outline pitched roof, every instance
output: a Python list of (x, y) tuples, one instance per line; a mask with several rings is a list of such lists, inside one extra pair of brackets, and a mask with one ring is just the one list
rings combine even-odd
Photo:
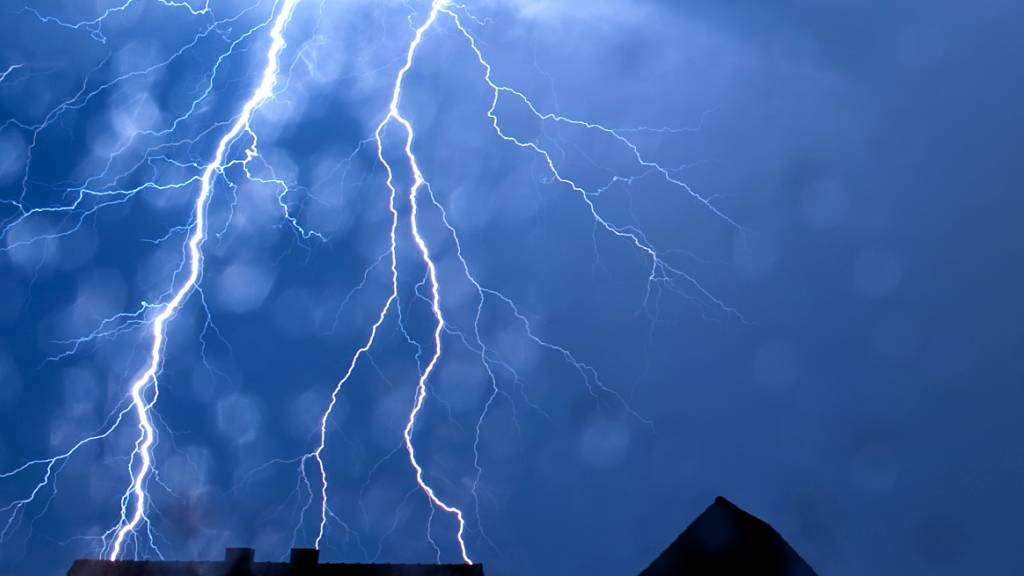
[(694, 576), (740, 574), (755, 574), (759, 576), (815, 576), (815, 572), (771, 526), (741, 509), (722, 497), (718, 497), (705, 511), (686, 528), (683, 532), (640, 576)]

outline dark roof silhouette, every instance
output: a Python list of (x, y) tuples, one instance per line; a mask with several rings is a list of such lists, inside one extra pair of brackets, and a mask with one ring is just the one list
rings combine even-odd
[[(717, 497), (640, 576), (817, 576), (813, 570), (771, 526), (741, 509), (722, 497)], [(76, 560), (68, 572), (68, 576), (484, 576), (483, 565), (449, 564), (344, 564), (320, 563), (318, 549), (292, 549), (290, 562), (254, 562), (254, 550), (247, 548), (228, 548), (224, 560), (201, 562)]]
[(420, 565), (416, 564), (363, 564), (319, 563), (319, 552), (314, 549), (292, 549), (290, 562), (254, 562), (254, 550), (246, 548), (228, 548), (223, 561), (188, 562), (180, 561), (140, 561), (76, 560), (68, 572), (68, 576), (483, 576), (483, 565), (447, 564)]
[(723, 576), (730, 575), (745, 576), (815, 576), (815, 572), (771, 526), (741, 509), (722, 497), (718, 497), (640, 576)]

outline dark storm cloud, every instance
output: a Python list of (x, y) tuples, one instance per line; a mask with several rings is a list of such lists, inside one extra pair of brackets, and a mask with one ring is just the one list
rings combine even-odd
[[(800, 146), (790, 134), (757, 135), (747, 146), (780, 146), (789, 175), (757, 185), (777, 190), (769, 208), (783, 217), (778, 230), (778, 267), (758, 285), (772, 294), (774, 326), (763, 335), (781, 331), (797, 343), (786, 359), (765, 360), (762, 347), (756, 365), (805, 362), (793, 399), (767, 407), (789, 414), (808, 397), (821, 417), (809, 417), (787, 436), (791, 452), (806, 444), (819, 445), (793, 485), (806, 485), (771, 505), (800, 533), (800, 525), (819, 526), (804, 533), (806, 552), (825, 573), (957, 573), (1008, 569), (990, 550), (1007, 546), (1021, 507), (1011, 488), (1023, 474), (1013, 407), (1021, 398), (1021, 372), (1012, 359), (1020, 344), (1021, 245), (1016, 221), (1022, 202), (1013, 155), (1022, 145), (1024, 74), (1013, 62), (1024, 52), (1024, 39), (1014, 31), (1023, 9), (1015, 2), (982, 2), (970, 6), (912, 1), (869, 6), (859, 2), (664, 2), (684, 20), (701, 19), (758, 48), (760, 68), (768, 78), (777, 73), (775, 56), (808, 63), (839, 81), (849, 118), (813, 118), (822, 103), (799, 95), (814, 93), (815, 85), (785, 84), (792, 101), (781, 109), (787, 124), (822, 123), (829, 129)], [(793, 425), (780, 415), (770, 426), (784, 429)], [(740, 100), (742, 107), (758, 107), (757, 98)]]
[[(691, 293), (662, 295), (656, 323), (639, 313), (647, 272), (642, 257), (595, 231), (575, 196), (548, 183), (538, 160), (498, 141), (486, 122), (481, 70), (452, 29), (429, 37), (410, 79), (407, 106), (424, 144), (421, 158), (480, 279), (517, 297), (538, 332), (592, 362), (650, 426), (609, 400), (595, 401), (577, 372), (556, 356), (523, 345), (517, 322), (505, 312), (489, 317), (484, 330), (525, 375), (515, 387), (544, 410), (501, 402), (483, 429), (481, 515), (493, 547), (477, 532), (471, 543), (492, 574), (632, 574), (647, 564), (718, 493), (771, 522), (822, 575), (1008, 573), (1015, 568), (1024, 463), (1021, 435), (1024, 253), (1018, 222), (1024, 203), (1017, 166), (1024, 143), (1024, 37), (1017, 31), (1024, 6), (1004, 0), (971, 3), (815, 1), (527, 1), (480, 3), (478, 16), (495, 19), (480, 31), (499, 80), (521, 87), (543, 108), (616, 126), (700, 127), (683, 133), (636, 133), (643, 153), (680, 169), (677, 174), (744, 227), (737, 230), (678, 190), (650, 178), (601, 200), (616, 221), (639, 223), (710, 291), (746, 317), (741, 322)], [(263, 556), (284, 551), (292, 539), (295, 478), (292, 469), (247, 475), (266, 461), (303, 452), (328, 390), (373, 314), (382, 280), (337, 309), (381, 249), (381, 173), (371, 154), (344, 161), (381, 112), (387, 82), (409, 30), (399, 3), (327, 4), (330, 25), (300, 63), (293, 89), (258, 120), (267, 154), (284, 173), (319, 193), (307, 220), (337, 236), (328, 247), (303, 251), (279, 222), (274, 195), (243, 186), (233, 232), (212, 245), (206, 295), (226, 344), (210, 336), (210, 370), (194, 337), (205, 325), (197, 305), (176, 321), (161, 412), (178, 437), (163, 447), (161, 477), (176, 497), (163, 494), (160, 527), (176, 553), (214, 557), (224, 543), (256, 545)], [(64, 365), (42, 363), (56, 339), (76, 336), (104, 315), (159, 292), (180, 251), (136, 241), (159, 236), (185, 217), (183, 203), (161, 197), (49, 248), (9, 253), (0, 275), (0, 468), (48, 453), (98, 424), (134, 368), (130, 341)], [(331, 461), (340, 515), (358, 525), (372, 550), (334, 526), (325, 557), (354, 560), (371, 557), (378, 538), (387, 559), (429, 561), (435, 554), (425, 537), (427, 505), (409, 496), (410, 476), (402, 458), (384, 461), (369, 483), (369, 470), (395, 447), (417, 370), (410, 348), (399, 338), (382, 345), (342, 397), (332, 429)], [(89, 548), (71, 537), (106, 530), (125, 478), (120, 456), (133, 440), (130, 431), (68, 467), (60, 499), (34, 526), (37, 537), (0, 547), (0, 573), (63, 540), (55, 563)], [(467, 436), (486, 390), (476, 356), (453, 346), (436, 381), (437, 400), (419, 437), (443, 491), (465, 505), (473, 473)], [(0, 23), (12, 58), (43, 61), (49, 74), (30, 93), (11, 88), (0, 101), (5, 116), (36, 114), (101, 62), (107, 49), (81, 36), (15, 18)], [(48, 141), (50, 160), (34, 175), (43, 183), (81, 176), (123, 122), (113, 97), (85, 110)], [(631, 169), (614, 147), (584, 133), (545, 127), (508, 104), (509, 130), (562, 145), (569, 171), (588, 184), (607, 174), (593, 164)], [(111, 62), (127, 67), (191, 32), (133, 13), (110, 36), (134, 41)], [(203, 47), (189, 66), (124, 92), (161, 109), (180, 102), (212, 47)], [(0, 137), (2, 193), (17, 194), (14, 160), (23, 161), (24, 135)], [(235, 102), (247, 76), (243, 61), (218, 86), (211, 118)], [(445, 297), (471, 304), (467, 283), (453, 282)], [(449, 525), (439, 519), (433, 529), (450, 556)], [(447, 244), (438, 256), (444, 270), (458, 268)], [(313, 34), (311, 12), (297, 21), (296, 34)], [(424, 332), (423, 316), (410, 313), (413, 334)], [(134, 121), (152, 120), (148, 104)]]

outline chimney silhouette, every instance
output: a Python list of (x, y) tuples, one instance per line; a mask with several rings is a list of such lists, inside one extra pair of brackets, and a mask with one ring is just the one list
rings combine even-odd
[(290, 563), (293, 567), (305, 569), (317, 566), (319, 563), (319, 550), (310, 548), (292, 548), (290, 555)]
[(224, 562), (228, 567), (228, 574), (232, 576), (246, 576), (252, 574), (252, 565), (254, 561), (255, 550), (251, 548), (226, 548), (224, 555)]
[(225, 548), (223, 562), (196, 561), (132, 560), (112, 560), (80, 559), (75, 561), (67, 572), (67, 576), (317, 576), (484, 576), (483, 565), (449, 564), (376, 564), (320, 563), (319, 550), (306, 548), (292, 548), (289, 562), (275, 561), (255, 561), (255, 551), (251, 548)]

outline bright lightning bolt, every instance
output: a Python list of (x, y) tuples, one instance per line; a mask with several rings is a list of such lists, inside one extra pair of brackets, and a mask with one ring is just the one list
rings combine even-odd
[[(377, 334), (398, 295), (398, 272), (395, 258), (397, 214), (395, 207), (396, 188), (393, 168), (384, 155), (384, 133), (390, 125), (397, 124), (404, 133), (404, 161), (414, 177), (408, 192), (410, 232), (427, 271), (429, 294), (428, 302), (434, 319), (431, 355), (418, 378), (414, 403), (403, 431), (404, 445), (418, 485), (433, 505), (456, 517), (458, 526), (456, 537), (463, 562), (471, 563), (465, 540), (466, 520), (462, 510), (442, 500), (425, 479), (423, 467), (417, 459), (413, 437), (417, 422), (427, 396), (427, 384), (442, 358), (444, 332), (452, 330), (446, 323), (442, 307), (437, 266), (431, 256), (431, 249), (420, 231), (420, 192), (429, 187), (413, 148), (416, 139), (413, 125), (402, 113), (400, 107), (405, 79), (411, 69), (425, 35), (435, 25), (442, 14), (449, 16), (470, 47), (485, 72), (485, 81), (494, 95), (487, 114), (499, 138), (542, 155), (555, 180), (579, 193), (596, 223), (615, 236), (627, 240), (649, 257), (651, 263), (648, 292), (654, 283), (671, 281), (673, 277), (682, 277), (723, 310), (732, 313), (737, 312), (714, 296), (684, 271), (669, 264), (647, 240), (642, 231), (628, 226), (617, 226), (600, 215), (589, 192), (561, 174), (549, 152), (533, 142), (525, 142), (508, 135), (501, 129), (496, 110), (500, 95), (504, 93), (518, 97), (538, 119), (569, 123), (608, 134), (627, 147), (642, 167), (655, 171), (696, 199), (729, 224), (739, 228), (738, 224), (659, 165), (644, 158), (636, 145), (624, 137), (621, 132), (599, 125), (550, 114), (542, 114), (527, 97), (517, 90), (496, 84), (492, 79), (492, 68), (480, 50), (475, 39), (463, 24), (447, 0), (433, 0), (428, 16), (415, 30), (407, 49), (404, 64), (397, 72), (387, 113), (375, 131), (379, 162), (386, 170), (392, 216), (391, 239), (392, 273), (392, 290), (370, 331), (369, 338), (350, 360), (346, 372), (333, 390), (328, 406), (320, 421), (320, 442), (314, 451), (304, 456), (300, 468), (304, 473), (306, 460), (315, 459), (320, 475), (321, 491), (320, 523), (314, 545), (321, 547), (330, 511), (328, 504), (328, 477), (322, 456), (326, 445), (328, 423), (342, 386), (350, 380), (359, 360), (373, 347)], [(492, 361), (479, 333), (479, 324), (485, 300), (490, 296), (512, 309), (517, 319), (523, 322), (530, 338), (539, 345), (559, 353), (580, 372), (587, 384), (626, 402), (616, 393), (602, 384), (593, 368), (579, 361), (566, 349), (550, 344), (534, 335), (529, 323), (512, 300), (499, 292), (485, 288), (474, 277), (463, 255), (458, 235), (431, 191), (429, 195), (432, 203), (442, 214), (443, 222), (455, 242), (458, 258), (465, 274), (477, 291), (478, 304), (474, 329), (474, 343), (491, 382), (492, 390), (477, 422), (474, 444), (474, 465), (476, 472), (472, 492), (475, 499), (482, 472), (479, 462), (479, 443), (481, 426), (499, 391)]]
[[(523, 139), (505, 127), (498, 104), (506, 101), (524, 108), (536, 121), (587, 130), (621, 148), (643, 175), (655, 175), (735, 229), (742, 227), (709, 199), (698, 194), (664, 166), (647, 158), (627, 134), (638, 131), (673, 131), (660, 128), (618, 129), (541, 110), (523, 91), (500, 83), (471, 28), (493, 23), (473, 17), (465, 6), (446, 0), (431, 0), (429, 12), (417, 26), (410, 23), (412, 34), (391, 82), (385, 115), (348, 159), (349, 163), (365, 144), (375, 144), (375, 161), (385, 170), (389, 229), (386, 251), (363, 273), (361, 282), (342, 300), (343, 305), (367, 284), (368, 276), (385, 261), (390, 261), (390, 286), (358, 346), (345, 361), (319, 419), (312, 450), (294, 459), (271, 462), (299, 465), (297, 490), (304, 502), (292, 538), (297, 539), (307, 511), (319, 505), (314, 547), (326, 545), (330, 519), (349, 528), (330, 507), (329, 430), (342, 393), (363, 361), (375, 363), (371, 354), (392, 315), (404, 340), (416, 348), (417, 373), (411, 402), (396, 449), (385, 458), (404, 453), (416, 484), (409, 494), (422, 494), (430, 507), (426, 536), (440, 560), (441, 552), (430, 533), (435, 513), (442, 512), (457, 525), (454, 536), (462, 562), (471, 564), (466, 531), (487, 538), (481, 518), (479, 490), (483, 481), (481, 440), (484, 424), (500, 396), (513, 398), (502, 385), (505, 376), (521, 387), (521, 376), (481, 329), (486, 310), (500, 309), (528, 343), (570, 366), (595, 399), (610, 399), (640, 421), (649, 424), (618, 392), (603, 382), (596, 368), (564, 346), (549, 341), (530, 321), (528, 312), (507, 294), (481, 281), (464, 252), (464, 242), (425, 174), (414, 123), (403, 113), (403, 93), (428, 33), (450, 21), (458, 45), (472, 55), (472, 65), (488, 95), (485, 124), (500, 141), (540, 160), (547, 174), (546, 181), (574, 194), (595, 228), (632, 248), (644, 262), (647, 281), (642, 306), (647, 307), (657, 286), (689, 291), (725, 313), (743, 318), (681, 267), (671, 262), (638, 225), (617, 223), (599, 208), (598, 196), (616, 183), (632, 183), (638, 176), (613, 175), (604, 186), (592, 187), (573, 177), (558, 163), (559, 154), (536, 139)], [(75, 355), (86, 345), (145, 327), (147, 358), (143, 370), (131, 381), (126, 395), (98, 429), (55, 457), (33, 460), (0, 475), (3, 480), (37, 468), (43, 475), (26, 494), (0, 509), (7, 517), (0, 532), (0, 543), (13, 530), (28, 505), (43, 497), (48, 486), (56, 493), (56, 475), (83, 446), (109, 437), (126, 420), (136, 420), (139, 430), (128, 463), (129, 485), (120, 498), (120, 520), (102, 535), (103, 555), (112, 560), (124, 557), (133, 539), (147, 537), (157, 555), (149, 513), (153, 506), (147, 485), (158, 478), (153, 455), (157, 440), (159, 380), (164, 367), (168, 327), (196, 291), (207, 319), (198, 340), (205, 364), (208, 335), (219, 336), (203, 293), (204, 247), (211, 229), (208, 214), (215, 186), (222, 178), (234, 201), (219, 238), (231, 223), (239, 188), (225, 173), (235, 167), (248, 181), (272, 188), (285, 225), (290, 226), (298, 239), (328, 241), (326, 236), (301, 224), (288, 203), (291, 187), (260, 154), (257, 135), (251, 124), (257, 110), (274, 97), (288, 71), (281, 66), (286, 31), (300, 0), (274, 0), (268, 19), (227, 43), (189, 107), (165, 128), (135, 131), (113, 150), (99, 174), (66, 191), (65, 202), (35, 206), (28, 199), (33, 150), (42, 131), (60, 122), (64, 113), (80, 109), (118, 83), (166, 67), (208, 38), (224, 37), (247, 12), (263, 4), (261, 0), (231, 18), (214, 20), (208, 2), (197, 8), (184, 1), (156, 0), (160, 5), (210, 20), (191, 41), (164, 61), (104, 82), (85, 79), (78, 91), (35, 123), (8, 120), (0, 128), (16, 127), (31, 134), (19, 199), (0, 201), (14, 212), (0, 220), (0, 239), (6, 240), (5, 252), (73, 234), (100, 211), (152, 191), (173, 192), (198, 186), (189, 223), (153, 233), (155, 245), (182, 234), (184, 252), (169, 288), (152, 303), (104, 319), (84, 336), (62, 340), (66, 350), (48, 360), (54, 362)], [(473, 423), (472, 460), (466, 512), (433, 488), (426, 465), (417, 454), (416, 434), (435, 379), (450, 344), (471, 351), (483, 368), (488, 389)], [(212, 122), (198, 134), (149, 147), (130, 171), (149, 165), (155, 176), (141, 183), (122, 184), (115, 168), (132, 146), (149, 138), (172, 136), (202, 109), (225, 62), (242, 43), (265, 27), (268, 42), (258, 83), (226, 121)], [(462, 325), (445, 294), (451, 278), (437, 259), (442, 247), (432, 245), (425, 230), (431, 216), (454, 248), (458, 281), (467, 281), (475, 294), (472, 322)], [(125, 0), (94, 18), (76, 22), (43, 15), (31, 7), (23, 10), (43, 22), (88, 34), (95, 41), (106, 44), (105, 22), (135, 5), (138, 0)], [(416, 280), (415, 299), (431, 313), (430, 344), (405, 328), (399, 278)], [(188, 148), (209, 134), (217, 141), (209, 161), (174, 158), (175, 147)], [(34, 218), (60, 216), (60, 226), (42, 233), (18, 235)], [(418, 261), (409, 273), (398, 261), (399, 242), (412, 240)], [(400, 133), (400, 162), (388, 157), (386, 141), (390, 131)], [(172, 167), (187, 175), (165, 181), (156, 177), (156, 165)], [(23, 65), (15, 64), (0, 72), (0, 84)], [(529, 407), (544, 413), (519, 390)], [(101, 186), (103, 178), (112, 178), (113, 185)], [(406, 170), (412, 181), (399, 183)], [(407, 204), (408, 221), (401, 211)]]
[[(70, 342), (71, 349), (55, 359), (76, 353), (82, 343), (117, 334), (139, 324), (151, 326), (148, 361), (144, 370), (131, 382), (127, 399), (128, 406), (117, 410), (100, 431), (79, 441), (68, 450), (53, 458), (30, 461), (8, 472), (0, 474), (0, 478), (10, 478), (35, 466), (43, 466), (45, 473), (27, 497), (15, 501), (0, 510), (9, 514), (0, 536), (0, 542), (6, 536), (23, 508), (34, 500), (72, 456), (85, 445), (108, 437), (130, 412), (134, 412), (139, 431), (129, 462), (130, 485), (121, 498), (121, 518), (104, 536), (104, 555), (113, 561), (121, 556), (127, 540), (144, 524), (148, 525), (147, 513), (148, 501), (147, 483), (153, 471), (153, 448), (156, 442), (156, 431), (152, 411), (159, 395), (158, 379), (163, 365), (168, 325), (198, 285), (203, 271), (203, 246), (208, 233), (207, 211), (215, 180), (226, 168), (229, 148), (244, 132), (252, 135), (253, 141), (242, 164), (248, 175), (247, 164), (255, 155), (255, 137), (250, 125), (254, 112), (271, 97), (278, 81), (280, 56), (286, 45), (284, 31), (295, 10), (298, 0), (280, 0), (268, 34), (270, 42), (259, 83), (240, 108), (217, 144), (211, 161), (203, 168), (201, 176), (171, 185), (147, 183), (138, 188), (112, 192), (93, 192), (82, 186), (74, 203), (65, 206), (24, 209), (24, 192), (21, 201), (14, 203), (21, 213), (3, 223), (2, 233), (6, 235), (32, 216), (49, 212), (79, 213), (77, 225), (62, 233), (31, 237), (23, 241), (8, 242), (6, 250), (71, 233), (78, 229), (85, 217), (108, 205), (125, 201), (140, 190), (148, 187), (160, 189), (179, 188), (198, 182), (199, 190), (193, 204), (193, 220), (187, 228), (191, 230), (186, 243), (186, 255), (181, 268), (188, 271), (181, 284), (168, 293), (169, 299), (158, 305), (144, 303), (137, 312), (120, 314), (106, 320), (90, 335)], [(126, 74), (89, 92), (84, 88), (71, 100), (67, 101), (49, 114), (44, 122), (30, 128), (35, 136), (66, 110), (82, 106), (102, 90), (128, 77)], [(101, 32), (102, 23), (113, 13), (127, 9), (135, 0), (130, 0), (122, 5), (108, 10), (94, 20), (73, 24), (57, 21), (63, 27), (88, 29), (96, 40), (106, 41)], [(186, 8), (194, 15), (206, 14), (208, 7), (193, 9), (186, 3), (162, 0), (165, 6)], [(196, 108), (197, 99), (188, 112), (162, 134), (169, 133)], [(21, 65), (13, 65), (2, 73), (1, 81)], [(189, 47), (218, 26), (219, 22), (198, 37)], [(99, 203), (85, 204), (90, 197), (101, 198)], [(158, 310), (151, 318), (145, 318), (151, 310)], [(231, 44), (229, 55), (240, 40)], [(165, 65), (168, 60), (146, 70)], [(45, 22), (56, 20), (39, 16)], [(208, 88), (199, 99), (210, 93)], [(223, 55), (214, 70), (219, 68)]]
[(403, 116), (399, 108), (405, 79), (412, 66), (425, 34), (436, 22), (447, 0), (434, 0), (428, 17), (416, 30), (406, 52), (404, 64), (397, 73), (387, 114), (374, 131), (379, 161), (385, 168), (390, 196), (389, 205), (392, 216), (390, 239), (392, 290), (371, 330), (369, 338), (353, 357), (346, 372), (333, 391), (328, 407), (321, 420), (320, 443), (314, 452), (303, 457), (315, 459), (321, 476), (321, 515), (315, 546), (319, 548), (323, 539), (328, 516), (328, 476), (321, 456), (326, 444), (327, 425), (341, 389), (355, 370), (358, 360), (372, 348), (379, 330), (398, 295), (398, 274), (396, 258), (396, 232), (399, 215), (395, 207), (397, 191), (393, 168), (384, 156), (384, 135), (389, 125), (395, 122), (405, 130), (404, 155), (414, 180), (408, 194), (410, 205), (410, 229), (416, 245), (428, 270), (431, 288), (431, 307), (436, 323), (433, 338), (434, 352), (419, 377), (414, 404), (403, 432), (404, 443), (417, 483), (433, 505), (456, 517), (458, 524), (457, 539), (462, 559), (467, 564), (471, 563), (464, 537), (466, 525), (462, 510), (443, 501), (424, 478), (424, 470), (416, 458), (413, 437), (417, 417), (422, 409), (427, 392), (427, 383), (441, 358), (442, 350), (441, 336), (445, 329), (445, 321), (441, 307), (436, 265), (430, 256), (430, 251), (420, 231), (418, 219), (419, 191), (426, 183), (412, 148), (415, 136), (412, 124)]
[[(404, 79), (411, 68), (418, 48), (422, 42), (424, 34), (434, 25), (442, 8), (447, 4), (447, 0), (434, 0), (429, 17), (417, 30), (409, 47), (405, 63), (397, 75), (387, 117), (378, 127), (376, 133), (380, 161), (386, 165), (383, 155), (382, 133), (391, 121), (398, 122), (404, 129), (406, 135), (404, 149), (408, 166), (412, 170), (414, 181), (409, 190), (410, 214), (410, 226), (413, 237), (428, 271), (431, 293), (431, 309), (437, 323), (433, 335), (434, 352), (419, 378), (414, 405), (403, 432), (410, 463), (415, 471), (417, 483), (428, 496), (433, 504), (456, 517), (458, 522), (457, 538), (463, 562), (471, 563), (464, 540), (465, 522), (463, 511), (442, 501), (423, 477), (424, 470), (417, 460), (412, 437), (417, 417), (422, 409), (427, 391), (427, 382), (437, 366), (442, 354), (442, 334), (445, 328), (445, 320), (441, 307), (437, 267), (430, 255), (430, 250), (420, 231), (418, 219), (419, 209), (419, 192), (426, 182), (412, 148), (415, 137), (412, 125), (401, 113), (399, 109)], [(387, 166), (390, 181), (391, 168)]]
[[(278, 77), (280, 55), (286, 45), (283, 33), (299, 0), (283, 0), (270, 31), (271, 42), (261, 80), (249, 99), (245, 102), (230, 129), (219, 141), (212, 160), (203, 172), (199, 193), (195, 199), (193, 231), (188, 241), (188, 276), (153, 320), (150, 360), (146, 370), (131, 384), (132, 403), (139, 422), (140, 433), (132, 460), (137, 454), (141, 464), (132, 474), (133, 482), (123, 501), (133, 500), (132, 512), (127, 516), (123, 507), (120, 523), (113, 529), (114, 533), (108, 557), (113, 561), (119, 558), (125, 539), (144, 521), (146, 510), (146, 481), (152, 466), (152, 447), (155, 441), (155, 432), (149, 411), (157, 400), (159, 391), (157, 379), (163, 362), (163, 349), (166, 336), (166, 326), (199, 281), (202, 270), (202, 247), (207, 235), (206, 212), (215, 176), (223, 169), (228, 146), (244, 131), (248, 129), (254, 111), (271, 96)], [(143, 397), (148, 388), (152, 391), (149, 399)]]

